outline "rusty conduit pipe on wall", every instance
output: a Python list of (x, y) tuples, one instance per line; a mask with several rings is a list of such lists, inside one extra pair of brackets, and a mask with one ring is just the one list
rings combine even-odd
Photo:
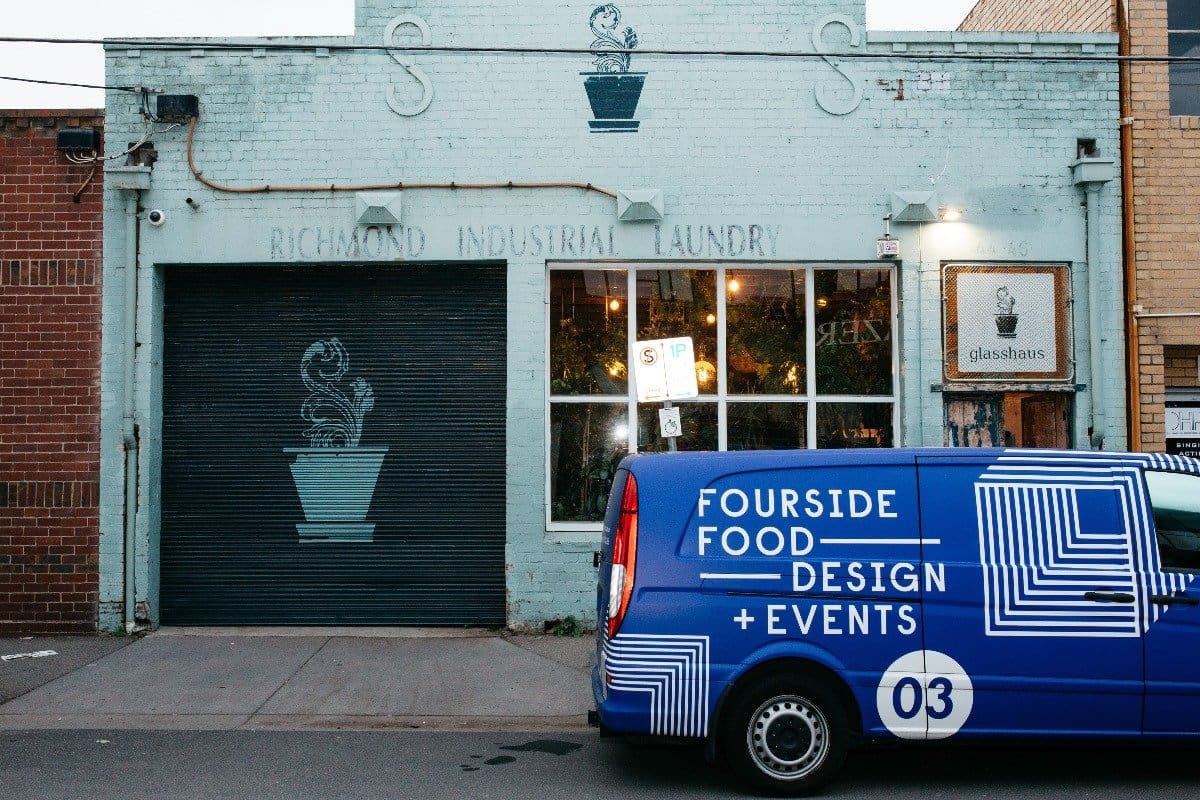
[(588, 183), (578, 182), (514, 182), (468, 183), (446, 182), (405, 183), (401, 182), (349, 185), (278, 185), (264, 184), (253, 186), (232, 186), (209, 180), (197, 167), (194, 159), (193, 142), (198, 118), (192, 117), (189, 123), (187, 142), (187, 155), (189, 168), (196, 179), (202, 184), (220, 192), (235, 193), (306, 192), (332, 192), (431, 189), (520, 189), (575, 188), (604, 195), (616, 200), (617, 195), (614, 191)]
[[(1131, 63), (1123, 60), (1119, 65), (1120, 125), (1121, 153), (1123, 270), (1125, 296), (1126, 364), (1127, 380), (1128, 450), (1142, 451), (1140, 351), (1138, 323), (1134, 310), (1138, 302), (1136, 276), (1136, 242), (1134, 232), (1133, 126), (1131, 88)], [(1128, 0), (1115, 0), (1117, 25), (1119, 36), (1118, 53), (1121, 57), (1131, 55)]]

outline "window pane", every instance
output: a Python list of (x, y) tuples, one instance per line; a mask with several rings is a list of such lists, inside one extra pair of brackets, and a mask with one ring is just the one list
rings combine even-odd
[(728, 450), (772, 450), (803, 449), (807, 447), (807, 406), (803, 403), (730, 403), (727, 408)]
[(551, 430), (550, 465), (552, 521), (601, 521), (603, 517), (612, 480), (619, 462), (628, 452), (628, 429), (626, 405), (620, 404), (553, 403), (551, 407)]
[(891, 404), (836, 403), (817, 405), (817, 448), (893, 447), (892, 408)]
[(729, 270), (726, 274), (728, 392), (732, 394), (802, 394), (806, 392), (805, 353), (805, 273), (801, 270)]
[(638, 341), (680, 337), (692, 337), (696, 362), (700, 394), (715, 394), (717, 387), (715, 367), (716, 361), (716, 272), (711, 270), (637, 270), (637, 333)]
[[(717, 409), (716, 403), (675, 403), (680, 410), (683, 435), (676, 437), (677, 449), (683, 451), (714, 451), (718, 450)], [(663, 407), (658, 404), (639, 404), (638, 409), (638, 451), (646, 453), (668, 451), (668, 442), (660, 436), (659, 410)]]
[(627, 395), (626, 298), (626, 272), (595, 270), (551, 270), (550, 275), (550, 390), (552, 395), (575, 395), (588, 394)]
[[(1195, 0), (1168, 0), (1168, 29), (1173, 30), (1200, 30), (1200, 4)], [(1176, 54), (1172, 51), (1172, 55)]]
[(816, 270), (816, 378), (818, 394), (892, 395), (891, 270), (842, 270)]
[[(1170, 86), (1170, 111), (1172, 115), (1200, 115), (1200, 63), (1174, 63), (1169, 66)], [(1171, 33), (1169, 37), (1169, 51), (1171, 56), (1200, 56), (1200, 33)]]
[(1151, 501), (1159, 550), (1160, 564), (1163, 569), (1200, 569), (1200, 477), (1178, 474), (1146, 471), (1145, 475)]

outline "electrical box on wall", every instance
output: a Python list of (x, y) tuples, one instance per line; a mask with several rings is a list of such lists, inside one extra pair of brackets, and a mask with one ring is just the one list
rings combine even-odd
[(886, 236), (877, 240), (877, 256), (880, 258), (897, 258), (900, 253), (900, 240)]
[(94, 128), (88, 127), (86, 128), (65, 128), (58, 131), (57, 136), (57, 147), (60, 152), (83, 153), (98, 151), (100, 147), (98, 131)]
[(184, 122), (192, 118), (198, 117), (198, 95), (175, 95), (165, 94), (156, 96), (156, 115), (159, 120), (165, 122)]

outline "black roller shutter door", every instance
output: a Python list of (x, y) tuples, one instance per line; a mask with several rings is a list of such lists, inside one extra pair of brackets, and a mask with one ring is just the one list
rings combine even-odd
[(161, 557), (161, 614), (164, 624), (356, 624), (457, 625), (504, 623), (506, 294), (504, 265), (397, 265), (382, 268), (350, 266), (166, 268)]

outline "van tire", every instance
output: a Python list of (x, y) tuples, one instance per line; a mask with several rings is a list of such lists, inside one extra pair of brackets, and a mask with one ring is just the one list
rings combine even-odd
[(719, 731), (721, 751), (732, 767), (753, 790), (770, 796), (801, 796), (814, 793), (835, 777), (846, 757), (849, 734), (846, 712), (835, 692), (819, 679), (800, 674), (776, 673), (743, 687), (732, 699)]

